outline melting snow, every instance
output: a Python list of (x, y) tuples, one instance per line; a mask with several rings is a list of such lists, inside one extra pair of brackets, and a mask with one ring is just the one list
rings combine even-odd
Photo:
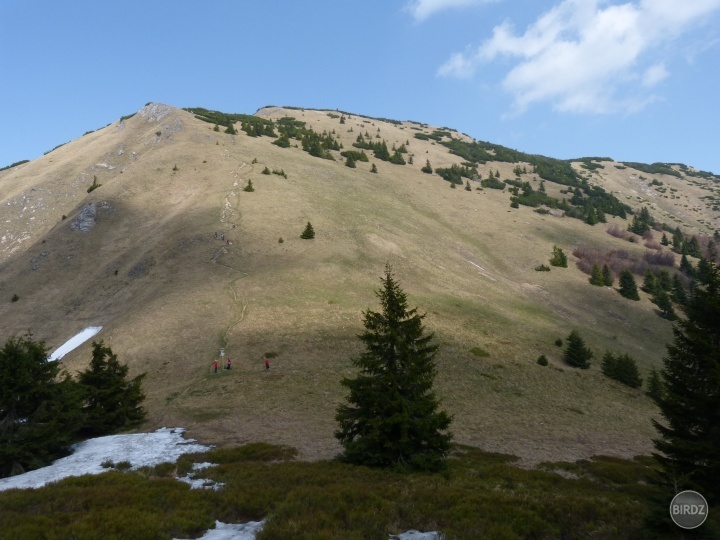
[(65, 355), (73, 350), (97, 334), (102, 328), (102, 326), (93, 327), (92, 326), (86, 328), (82, 331), (74, 336), (57, 349), (50, 355), (49, 360), (52, 361), (60, 360)]
[(153, 466), (165, 462), (175, 462), (182, 454), (208, 451), (210, 447), (198, 444), (191, 444), (195, 441), (183, 439), (182, 435), (185, 430), (181, 428), (172, 429), (162, 428), (153, 433), (146, 433), (108, 436), (88, 440), (75, 445), (73, 454), (58, 460), (49, 466), (12, 477), (0, 479), (0, 491), (15, 488), (37, 488), (68, 477), (86, 474), (98, 474), (109, 471), (101, 466), (104, 461), (111, 460), (116, 463), (129, 461), (134, 469), (144, 466)]
[(210, 529), (201, 537), (197, 540), (255, 540), (257, 534), (262, 528), (264, 524), (264, 520), (259, 522), (249, 522), (242, 524), (227, 524), (217, 521), (214, 529)]

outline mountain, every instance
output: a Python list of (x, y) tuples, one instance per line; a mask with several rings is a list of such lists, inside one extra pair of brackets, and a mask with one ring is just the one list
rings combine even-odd
[[(681, 259), (658, 245), (662, 233), (655, 230), (653, 239), (625, 234), (635, 242), (608, 234), (608, 228), (624, 231), (644, 206), (656, 223), (698, 238), (703, 249), (720, 225), (720, 177), (680, 164), (617, 163), (606, 157), (559, 161), (479, 141), (450, 129), (334, 111), (267, 107), (250, 116), (150, 103), (140, 111), (50, 151), (44, 157), (0, 170), (0, 339), (29, 330), (53, 349), (87, 326), (104, 326), (97, 339), (103, 339), (135, 373), (146, 372), (148, 428), (179, 425), (206, 443), (272, 442), (296, 446), (306, 458), (328, 457), (336, 453), (334, 411), (345, 397), (339, 379), (354, 373), (349, 360), (360, 352), (361, 311), (378, 308), (375, 295), (385, 263), (389, 261), (411, 304), (427, 314), (425, 321), (439, 343), (437, 392), (454, 419), (456, 441), (521, 456), (528, 463), (603, 454), (630, 456), (651, 451), (654, 431), (649, 420), (659, 413), (646, 394), (606, 378), (598, 369), (605, 350), (634, 356), (643, 377), (661, 362), (672, 329), (644, 292), (639, 302), (625, 300), (614, 288), (590, 286), (588, 261), (604, 260), (642, 272), (650, 261), (659, 270), (659, 252), (675, 260), (666, 269), (675, 274)], [(589, 371), (566, 367), (555, 341), (578, 329), (595, 355)], [(90, 358), (89, 342), (62, 359), (71, 374), (85, 368)], [(556, 244), (569, 255), (569, 267), (539, 273), (535, 268), (548, 261)], [(221, 347), (233, 361), (232, 371), (210, 372)], [(370, 159), (349, 167), (340, 152), (364, 152)], [(381, 159), (383, 140), (391, 157), (396, 149), (405, 166)], [(510, 181), (502, 190), (482, 186), (491, 173), (496, 182)], [(317, 234), (311, 241), (299, 238), (309, 221)], [(586, 224), (592, 214), (605, 214), (608, 223)], [(545, 368), (535, 362), (542, 353), (551, 361)], [(264, 355), (270, 356), (271, 371), (263, 372)], [(428, 160), (434, 173), (421, 172)]]

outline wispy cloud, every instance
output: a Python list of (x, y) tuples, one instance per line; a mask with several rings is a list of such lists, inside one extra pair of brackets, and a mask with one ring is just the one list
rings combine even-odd
[(498, 0), (411, 0), (405, 7), (412, 15), (415, 20), (420, 22), (426, 19), (436, 13), (448, 9), (465, 7), (487, 3)]
[(606, 0), (564, 0), (535, 20), (522, 34), (517, 34), (509, 21), (495, 27), (491, 38), (472, 50), (454, 54), (438, 70), (438, 75), (471, 78), (478, 66), (501, 57), (514, 57), (520, 59), (502, 81), (502, 87), (514, 97), (515, 112), (521, 112), (536, 102), (550, 102), (560, 111), (587, 113), (632, 112), (655, 100), (654, 96), (647, 95), (647, 89), (656, 85), (670, 75), (663, 61), (657, 61), (663, 46), (675, 40), (705, 20), (707, 16), (720, 8), (720, 0), (646, 0), (609, 5)]

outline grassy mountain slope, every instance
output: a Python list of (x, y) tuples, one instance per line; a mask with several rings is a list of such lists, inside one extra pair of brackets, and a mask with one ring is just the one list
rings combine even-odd
[[(507, 190), (450, 189), (448, 181), (419, 171), (428, 159), (436, 169), (465, 161), (434, 140), (416, 140), (414, 133), (432, 133), (435, 128), (348, 115), (344, 124), (327, 112), (267, 107), (256, 115), (274, 120), (291, 115), (319, 132), (332, 132), (348, 151), (360, 132), (398, 147), (405, 142), (415, 164), (400, 166), (372, 158), (350, 169), (335, 150), (335, 161), (313, 157), (298, 147), (278, 148), (271, 138), (227, 134), (186, 111), (152, 103), (135, 115), (69, 143), (36, 160), (0, 172), (0, 299), (0, 339), (30, 328), (53, 349), (87, 325), (104, 325), (101, 337), (135, 373), (145, 371), (149, 426), (184, 425), (191, 435), (216, 444), (261, 441), (293, 445), (306, 457), (327, 457), (336, 453), (334, 411), (344, 396), (339, 380), (354, 373), (349, 360), (360, 351), (361, 311), (378, 307), (374, 295), (385, 263), (390, 261), (412, 305), (427, 313), (426, 323), (439, 343), (437, 391), (454, 420), (453, 430), (459, 442), (519, 455), (529, 462), (586, 457), (595, 454), (633, 455), (650, 451), (653, 434), (649, 419), (658, 413), (645, 394), (606, 379), (598, 369), (604, 349), (634, 355), (643, 373), (659, 365), (672, 329), (644, 294), (640, 302), (627, 302), (614, 289), (591, 287), (570, 256), (570, 268), (535, 273), (557, 244), (570, 254), (577, 245), (644, 253), (646, 248), (608, 235), (604, 224), (589, 227), (580, 220), (510, 208)], [(572, 166), (634, 208), (649, 201), (660, 221), (680, 220), (685, 232), (708, 232), (718, 225), (718, 213), (699, 199), (718, 186), (712, 179), (647, 174), (612, 162), (590, 174), (577, 162)], [(578, 328), (597, 354), (590, 371), (578, 371), (564, 366), (554, 340)], [(97, 225), (88, 232), (71, 231), (70, 222), (90, 202), (97, 204)], [(70, 373), (83, 368), (89, 360), (89, 343), (61, 360)], [(515, 163), (490, 161), (477, 167), (484, 179), (490, 169), (511, 180)], [(209, 369), (221, 346), (234, 362), (233, 370), (215, 375)], [(317, 231), (314, 241), (298, 238), (309, 220)], [(270, 373), (262, 372), (262, 354), (275, 352)], [(653, 178), (678, 191), (658, 194)], [(551, 365), (543, 369), (534, 362), (540, 354), (547, 354)], [(547, 193), (560, 196), (561, 186), (546, 182)], [(541, 180), (531, 172), (522, 178), (537, 187)], [(261, 174), (264, 168), (283, 170), (287, 176)], [(608, 223), (626, 227), (628, 222), (608, 216)], [(101, 187), (87, 193), (95, 177)], [(255, 192), (242, 191), (251, 179)]]

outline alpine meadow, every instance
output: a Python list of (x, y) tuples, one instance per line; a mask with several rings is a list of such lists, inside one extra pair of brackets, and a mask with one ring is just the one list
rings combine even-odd
[[(112, 368), (129, 382), (112, 390), (132, 397), (118, 420), (93, 411), (86, 424), (73, 418), (81, 435), (114, 433), (124, 425), (140, 433), (175, 426), (214, 450), (162, 467), (70, 479), (36, 490), (0, 491), (0, 526), (18, 538), (35, 537), (124, 537), (141, 518), (148, 538), (197, 537), (216, 521), (268, 520), (258, 538), (384, 538), (407, 529), (437, 530), (448, 538), (653, 538), (676, 533), (666, 509), (677, 490), (697, 489), (715, 506), (699, 533), (713, 535), (720, 529), (717, 487), (720, 412), (718, 281), (720, 230), (720, 176), (678, 163), (619, 162), (605, 156), (566, 160), (526, 153), (418, 121), (363, 116), (361, 112), (267, 105), (252, 114), (152, 103), (33, 159), (0, 169), (0, 346), (29, 333), (50, 352), (87, 326), (103, 326), (96, 342), (84, 342), (42, 373), (66, 385), (80, 374), (86, 402), (113, 409), (92, 385)], [(187, 473), (194, 459), (217, 463), (207, 474), (227, 487), (203, 496), (171, 478)], [(92, 529), (103, 510), (92, 501), (118, 499), (126, 511), (104, 518), (108, 528)], [(0, 403), (0, 433), (21, 420), (7, 400)], [(5, 361), (1, 381), (10, 381), (17, 366)], [(16, 467), (0, 462), (0, 471), (20, 472)], [(163, 518), (165, 500), (177, 501)]]

